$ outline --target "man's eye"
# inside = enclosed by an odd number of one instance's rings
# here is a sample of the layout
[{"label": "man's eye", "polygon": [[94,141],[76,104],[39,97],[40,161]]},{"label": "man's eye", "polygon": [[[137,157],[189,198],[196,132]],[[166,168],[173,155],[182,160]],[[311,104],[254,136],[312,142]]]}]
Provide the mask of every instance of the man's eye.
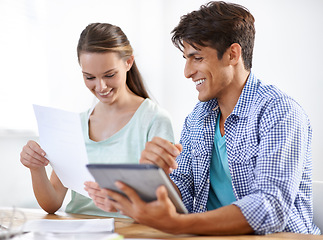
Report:
[{"label": "man's eye", "polygon": [[201,57],[195,57],[194,60],[197,61],[202,61],[204,59]]}]

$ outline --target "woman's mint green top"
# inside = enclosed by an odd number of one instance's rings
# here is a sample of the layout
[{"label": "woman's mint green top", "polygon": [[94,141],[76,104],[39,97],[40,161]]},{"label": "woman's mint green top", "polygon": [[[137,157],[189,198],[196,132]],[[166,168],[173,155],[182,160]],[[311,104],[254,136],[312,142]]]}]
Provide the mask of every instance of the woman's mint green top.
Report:
[{"label": "woman's mint green top", "polygon": [[[88,120],[94,108],[80,114],[83,131],[89,163],[139,163],[140,156],[142,151],[145,147],[145,143],[151,140],[154,136],[158,136],[168,140],[174,142],[173,130],[170,118],[167,112],[149,99],[145,99],[128,123],[116,133],[108,139],[98,142],[92,141],[89,137]],[[91,199],[73,191],[71,200],[66,207],[65,211],[71,213],[115,217],[125,217],[118,213],[109,213],[97,208]]]}]

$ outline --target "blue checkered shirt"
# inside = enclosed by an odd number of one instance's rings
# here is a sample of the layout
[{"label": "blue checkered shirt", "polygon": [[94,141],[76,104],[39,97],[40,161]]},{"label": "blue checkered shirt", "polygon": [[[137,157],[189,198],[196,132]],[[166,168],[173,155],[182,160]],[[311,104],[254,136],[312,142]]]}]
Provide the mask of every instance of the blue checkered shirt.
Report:
[{"label": "blue checkered shirt", "polygon": [[[237,200],[233,204],[239,207],[249,224],[254,230],[256,234],[265,234],[284,231],[301,233],[320,234],[320,230],[313,222],[312,193],[312,176],[311,145],[312,131],[308,117],[300,106],[292,99],[272,85],[265,85],[254,76],[251,72],[240,97],[232,113],[225,121],[225,131],[228,160],[234,194]],[[217,100],[213,99],[207,102],[199,102],[185,120],[180,142],[183,146],[183,152],[176,158],[179,166],[170,176],[181,192],[182,199],[189,212],[193,213],[206,211],[210,181],[210,175],[209,171],[214,137],[216,120],[219,112]]]}]

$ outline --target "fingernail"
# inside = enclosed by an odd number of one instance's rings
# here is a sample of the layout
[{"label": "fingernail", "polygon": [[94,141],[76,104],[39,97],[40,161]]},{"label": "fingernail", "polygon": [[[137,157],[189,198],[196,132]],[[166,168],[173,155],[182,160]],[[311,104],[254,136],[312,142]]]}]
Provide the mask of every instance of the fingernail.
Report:
[{"label": "fingernail", "polygon": [[122,186],[120,182],[116,181],[118,182],[115,182],[115,186],[117,186],[119,188]]},{"label": "fingernail", "polygon": [[173,166],[174,169],[177,169],[178,167],[178,163],[176,161]]},{"label": "fingernail", "polygon": [[175,156],[178,156],[180,153],[178,149],[175,149],[173,152]]}]

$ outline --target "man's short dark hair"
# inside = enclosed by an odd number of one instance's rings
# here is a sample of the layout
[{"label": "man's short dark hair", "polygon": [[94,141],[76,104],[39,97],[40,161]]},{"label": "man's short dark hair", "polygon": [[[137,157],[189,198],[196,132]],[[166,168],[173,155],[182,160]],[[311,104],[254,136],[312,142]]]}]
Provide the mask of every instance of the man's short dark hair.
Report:
[{"label": "man's short dark hair", "polygon": [[245,69],[250,70],[252,66],[252,59],[255,35],[254,18],[248,9],[240,5],[221,1],[214,1],[201,6],[199,10],[190,13],[181,17],[181,19],[178,25],[172,32],[172,41],[174,45],[182,51],[183,51],[183,40],[198,50],[198,46],[207,47],[211,47],[217,50],[219,59],[222,59],[224,52],[234,43],[238,43],[242,49],[242,57]]}]

